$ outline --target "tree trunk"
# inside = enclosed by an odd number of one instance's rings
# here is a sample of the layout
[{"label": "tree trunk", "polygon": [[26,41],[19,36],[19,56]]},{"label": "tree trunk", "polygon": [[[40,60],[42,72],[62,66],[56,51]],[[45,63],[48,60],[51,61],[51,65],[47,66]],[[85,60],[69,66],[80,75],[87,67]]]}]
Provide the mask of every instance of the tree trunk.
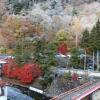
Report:
[{"label": "tree trunk", "polygon": [[84,72],[86,68],[86,59],[87,53],[85,49],[85,51],[84,62]]},{"label": "tree trunk", "polygon": [[75,41],[76,49],[78,46],[78,35],[76,31],[75,35],[76,33],[76,36],[75,39],[76,37]]},{"label": "tree trunk", "polygon": [[99,71],[100,70],[99,61],[99,50],[97,50],[97,71]]},{"label": "tree trunk", "polygon": [[94,49],[93,52],[93,72],[94,70],[94,55],[95,57],[94,53]]}]

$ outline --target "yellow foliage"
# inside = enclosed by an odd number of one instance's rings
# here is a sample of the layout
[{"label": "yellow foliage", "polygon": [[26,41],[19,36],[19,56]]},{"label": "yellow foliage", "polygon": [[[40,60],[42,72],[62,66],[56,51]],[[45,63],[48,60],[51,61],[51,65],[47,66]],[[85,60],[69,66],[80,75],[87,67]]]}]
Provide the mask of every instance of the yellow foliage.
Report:
[{"label": "yellow foliage", "polygon": [[7,54],[14,54],[14,50],[10,49],[8,51],[7,49]]},{"label": "yellow foliage", "polygon": [[5,23],[5,26],[9,28],[10,29],[15,30],[20,28],[21,26],[21,21],[17,18],[11,16],[9,17],[8,17]]},{"label": "yellow foliage", "polygon": [[64,31],[65,30],[60,30],[56,35],[56,39],[59,41],[67,41],[69,36],[69,33]]},{"label": "yellow foliage", "polygon": [[8,16],[6,20],[5,19],[4,27],[8,28],[14,35],[16,37],[22,37],[23,35],[27,36],[25,35],[29,36],[33,34],[33,33],[36,34],[41,35],[42,32],[43,34],[43,29],[42,25],[34,25],[30,22],[31,21],[25,18],[20,18],[16,16]]},{"label": "yellow foliage", "polygon": [[11,45],[16,41],[12,33],[9,29],[5,28],[1,28],[0,31],[0,45],[3,45],[5,47],[9,45]]},{"label": "yellow foliage", "polygon": [[6,50],[0,50],[0,54],[14,54],[14,50],[10,49],[9,50],[5,49]]}]

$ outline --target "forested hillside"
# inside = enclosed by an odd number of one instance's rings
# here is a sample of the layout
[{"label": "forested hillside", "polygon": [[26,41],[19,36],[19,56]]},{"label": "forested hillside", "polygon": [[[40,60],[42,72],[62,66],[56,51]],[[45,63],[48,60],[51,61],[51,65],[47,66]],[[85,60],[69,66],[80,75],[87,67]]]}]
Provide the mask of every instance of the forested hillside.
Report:
[{"label": "forested hillside", "polygon": [[[36,36],[45,37],[49,41],[51,41],[55,35],[61,31],[65,31],[71,34],[71,40],[74,41],[75,36],[76,32],[79,36],[79,40],[80,39],[81,33],[83,30],[87,28],[90,31],[95,24],[98,18],[99,20],[100,16],[100,8],[99,10],[100,4],[100,0],[0,0],[0,34],[3,39],[4,37],[5,41],[4,44],[6,44],[6,46],[13,45],[17,38],[20,37],[24,36],[27,37],[32,37]],[[7,34],[6,37],[7,36],[6,38],[10,38],[9,39],[5,39],[5,38],[5,35],[2,34]]]}]

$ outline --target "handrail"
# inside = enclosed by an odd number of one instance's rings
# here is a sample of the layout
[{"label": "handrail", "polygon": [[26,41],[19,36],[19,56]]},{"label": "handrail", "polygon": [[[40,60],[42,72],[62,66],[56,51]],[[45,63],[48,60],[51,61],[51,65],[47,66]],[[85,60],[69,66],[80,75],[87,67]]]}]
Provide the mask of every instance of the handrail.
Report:
[{"label": "handrail", "polygon": [[75,96],[71,99],[73,100],[77,100],[78,98],[82,98],[87,95],[96,90],[99,88],[100,88],[100,82],[95,86],[94,86],[88,90],[84,92],[81,96],[79,95],[80,96]]}]

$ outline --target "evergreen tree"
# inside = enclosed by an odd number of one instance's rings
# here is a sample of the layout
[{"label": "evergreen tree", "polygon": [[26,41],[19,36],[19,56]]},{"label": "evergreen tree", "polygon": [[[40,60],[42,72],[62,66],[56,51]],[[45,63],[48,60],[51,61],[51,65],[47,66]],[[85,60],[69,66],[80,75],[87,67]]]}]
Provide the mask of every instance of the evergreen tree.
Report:
[{"label": "evergreen tree", "polygon": [[82,49],[83,47],[85,52],[84,61],[84,71],[86,68],[86,59],[87,51],[86,53],[87,49],[88,47],[89,49],[89,43],[90,35],[88,30],[86,29],[82,34],[81,45]]},{"label": "evergreen tree", "polygon": [[99,66],[100,68],[99,63],[99,59],[100,45],[100,21],[98,20],[96,24],[93,28],[91,32],[90,39],[90,45],[93,51],[97,52],[97,70],[99,70],[100,69]]},{"label": "evergreen tree", "polygon": [[73,68],[78,68],[79,66],[80,61],[79,54],[79,50],[77,48],[73,48],[71,51],[71,55],[70,64]]},{"label": "evergreen tree", "polygon": [[56,65],[56,61],[55,56],[56,52],[55,48],[56,49],[55,45],[54,44],[56,43],[51,43],[53,42],[49,43],[45,42],[47,41],[41,40],[36,40],[35,48],[34,53],[34,61],[39,64],[40,64],[40,65],[44,71],[44,73],[47,73],[51,67],[51,66],[55,66]]},{"label": "evergreen tree", "polygon": [[96,50],[100,50],[100,21],[98,20],[96,24],[96,26],[94,26],[91,32],[90,39],[90,44],[92,49]]},{"label": "evergreen tree", "polygon": [[89,32],[87,29],[82,33],[81,46],[81,47],[85,49],[89,47],[89,35],[90,37]]},{"label": "evergreen tree", "polygon": [[51,82],[53,81],[52,78],[53,78],[52,75],[51,67],[56,65],[55,52],[56,54],[55,50],[56,52],[55,48],[56,50],[56,46],[54,42],[47,43],[45,40],[39,39],[40,40],[36,40],[34,52],[34,61],[40,65],[44,73],[43,76],[43,81],[42,79],[41,83],[43,90],[47,88],[49,85],[50,87]]},{"label": "evergreen tree", "polygon": [[16,62],[19,66],[24,65],[24,64],[29,62],[31,58],[30,59],[30,54],[31,54],[24,46],[23,48],[22,42],[21,44],[20,42],[16,44],[14,56],[15,56],[15,60]]}]

